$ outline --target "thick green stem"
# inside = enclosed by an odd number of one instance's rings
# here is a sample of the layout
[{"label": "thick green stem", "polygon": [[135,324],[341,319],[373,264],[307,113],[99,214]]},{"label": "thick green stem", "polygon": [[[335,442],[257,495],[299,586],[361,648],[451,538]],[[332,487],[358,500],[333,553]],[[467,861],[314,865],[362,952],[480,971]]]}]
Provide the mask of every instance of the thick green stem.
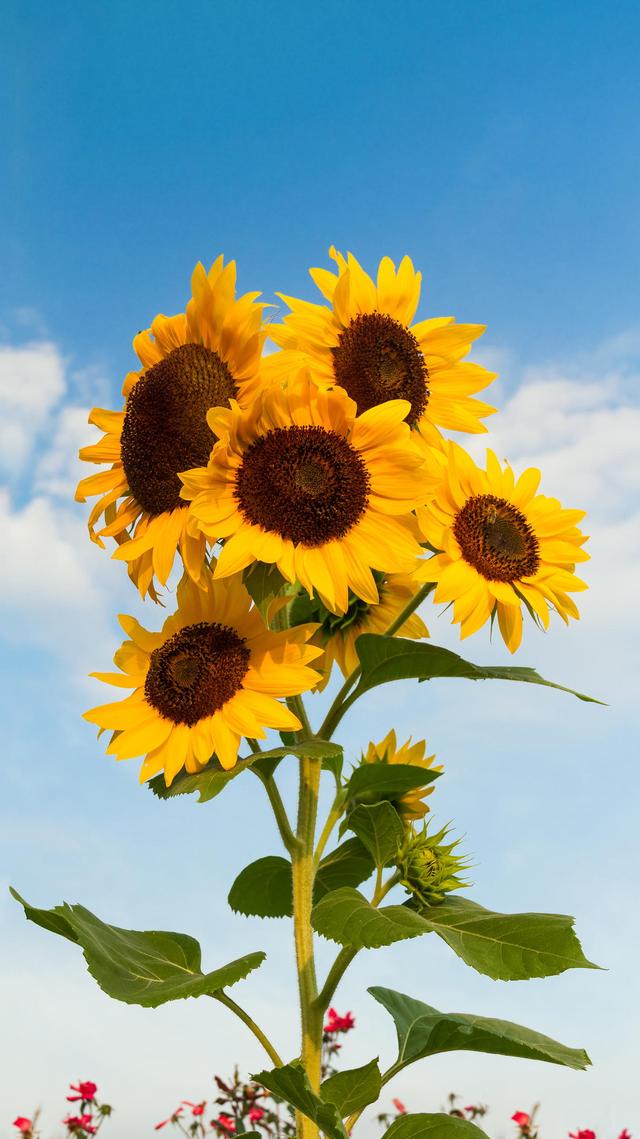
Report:
[{"label": "thick green stem", "polygon": [[[312,1088],[318,1092],[321,1078],[322,1010],[317,1007],[317,989],[311,916],[315,867],[313,854],[319,789],[322,764],[320,759],[306,757],[300,760],[300,784],[297,826],[297,846],[292,855],[294,937],[299,986],[302,1040],[301,1047],[301,1059]],[[297,1139],[317,1139],[318,1129],[312,1121],[298,1112],[297,1121]]]},{"label": "thick green stem", "polygon": [[253,1020],[246,1011],[240,1006],[222,990],[211,995],[231,1011],[247,1026],[263,1047],[276,1067],[281,1067],[284,1063],[278,1053],[265,1034]]}]

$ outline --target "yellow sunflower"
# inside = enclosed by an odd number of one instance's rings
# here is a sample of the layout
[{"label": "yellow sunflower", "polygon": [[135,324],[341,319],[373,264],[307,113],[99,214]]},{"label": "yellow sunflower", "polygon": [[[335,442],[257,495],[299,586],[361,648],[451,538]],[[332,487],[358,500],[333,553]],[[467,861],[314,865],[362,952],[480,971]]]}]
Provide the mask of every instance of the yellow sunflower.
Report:
[{"label": "yellow sunflower", "polygon": [[[367,752],[362,756],[365,763],[380,763],[409,765],[437,771],[443,771],[442,765],[434,766],[435,754],[426,757],[426,741],[422,740],[412,745],[411,738],[398,748],[395,730],[392,729],[383,740],[376,744],[372,742],[368,745]],[[406,823],[421,819],[430,811],[424,800],[435,788],[430,784],[424,787],[419,787],[406,792],[395,802],[396,809]]]},{"label": "yellow sunflower", "polygon": [[308,366],[318,386],[340,385],[355,400],[360,414],[388,400],[400,398],[408,401],[407,420],[431,444],[439,442],[439,428],[475,433],[487,430],[480,420],[495,410],[472,396],[489,385],[496,375],[465,359],[474,340],[484,332],[484,325],[456,324],[453,317],[427,319],[412,325],[420,297],[421,275],[406,256],[397,268],[388,256],[381,259],[375,283],[350,253],[346,259],[332,247],[329,254],[337,264],[337,274],[324,269],[310,269],[311,277],[332,307],[281,296],[291,309],[281,325],[270,325],[269,335],[283,350],[265,359],[265,375],[276,381],[285,379],[302,366]]},{"label": "yellow sunflower", "polygon": [[163,770],[168,786],[184,766],[190,773],[202,770],[214,754],[225,770],[235,766],[241,737],[264,739],[266,728],[294,731],[302,726],[297,718],[278,698],[297,695],[314,686],[320,675],[308,665],[321,654],[319,649],[307,643],[317,626],[302,626],[282,632],[269,631],[238,577],[216,583],[207,569],[200,587],[184,574],[177,592],[178,608],[157,633],[147,631],[131,616],[120,616],[121,626],[131,639],[124,642],[113,659],[121,672],[92,674],[107,683],[135,690],[125,699],[97,707],[85,714],[87,720],[114,733],[106,751],[120,760],[142,756],[141,782]]},{"label": "yellow sunflower", "polygon": [[[265,334],[262,330],[262,305],[257,303],[258,292],[235,298],[236,262],[224,266],[221,255],[208,272],[198,263],[192,276],[192,295],[184,313],[171,317],[157,316],[149,329],[138,334],[132,343],[142,365],[141,371],[128,373],[122,390],[126,401],[122,412],[94,408],[88,420],[106,433],[100,441],[79,451],[81,460],[109,465],[108,469],[80,481],[75,498],[84,502],[89,496],[100,496],[89,517],[89,535],[102,547],[104,537],[113,537],[119,545],[113,556],[128,563],[130,574],[144,597],[148,592],[155,598],[155,580],[166,585],[178,550],[192,580],[199,580],[204,561],[205,544],[202,535],[190,533],[178,472],[206,463],[215,439],[205,417],[211,406],[227,405],[235,398],[242,407],[252,402],[259,384],[258,373]],[[95,531],[102,515],[106,525]]]},{"label": "yellow sunflower", "polygon": [[565,622],[580,615],[569,594],[588,588],[574,573],[576,563],[589,559],[582,547],[587,538],[577,527],[585,512],[562,508],[558,500],[537,493],[541,472],[531,467],[516,480],[510,465],[502,467],[492,450],[487,450],[487,468],[482,471],[459,445],[450,443],[441,481],[428,505],[417,512],[421,534],[436,554],[423,562],[415,574],[416,580],[437,583],[434,601],[453,603],[453,621],[460,624],[462,639],[470,635],[496,614],[504,643],[514,653],[522,639],[522,604],[544,628],[548,627],[551,606]]},{"label": "yellow sunflower", "polygon": [[[317,617],[321,626],[313,640],[324,648],[323,660],[316,663],[316,667],[323,672],[323,679],[318,687],[321,691],[328,682],[335,661],[346,678],[358,666],[359,660],[355,646],[356,639],[363,633],[384,633],[415,595],[418,587],[408,574],[383,574],[375,572],[374,576],[378,587],[379,603],[373,606],[352,594],[346,614],[336,616],[325,610]],[[428,630],[422,619],[414,612],[398,629],[397,636],[416,640],[430,636]]]},{"label": "yellow sunflower", "polygon": [[348,609],[350,590],[368,604],[376,605],[380,597],[371,567],[386,572],[411,572],[421,551],[411,510],[425,502],[433,479],[405,421],[408,404],[401,400],[390,401],[357,416],[355,404],[344,391],[321,391],[310,380],[299,377],[285,389],[273,385],[252,408],[243,411],[234,400],[229,410],[217,408],[208,413],[208,423],[218,439],[207,466],[182,473],[184,498],[191,500],[192,519],[211,541],[225,540],[215,571],[217,578],[236,573],[255,561],[276,564],[287,581],[301,583],[311,597],[315,590],[325,606],[337,614]]}]

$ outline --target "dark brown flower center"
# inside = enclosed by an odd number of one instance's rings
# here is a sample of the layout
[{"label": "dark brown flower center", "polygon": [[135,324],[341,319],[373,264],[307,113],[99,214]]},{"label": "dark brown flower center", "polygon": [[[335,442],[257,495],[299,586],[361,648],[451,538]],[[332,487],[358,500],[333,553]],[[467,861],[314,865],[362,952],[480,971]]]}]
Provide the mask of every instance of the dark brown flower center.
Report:
[{"label": "dark brown flower center", "polygon": [[404,399],[410,401],[411,409],[406,418],[410,424],[416,423],[424,413],[429,399],[428,373],[423,354],[418,342],[410,330],[387,314],[375,312],[356,316],[341,334],[338,346],[333,349],[333,364],[336,380],[356,403],[359,414],[381,403],[394,399]]},{"label": "dark brown flower center", "polygon": [[181,484],[178,473],[207,463],[215,438],[206,421],[206,413],[212,407],[229,405],[237,390],[229,369],[216,352],[201,345],[187,344],[175,349],[166,357],[147,371],[135,384],[128,398],[121,439],[121,454],[130,492],[142,508],[152,516],[188,505],[180,496]]},{"label": "dark brown flower center", "polygon": [[453,526],[453,532],[460,546],[464,559],[488,580],[511,582],[535,574],[540,564],[538,540],[528,521],[519,509],[504,499],[488,494],[471,497],[456,516]]},{"label": "dark brown flower center", "polygon": [[147,700],[161,715],[177,724],[193,725],[211,715],[226,704],[240,688],[249,665],[250,653],[244,640],[232,628],[216,623],[201,622],[187,626],[177,632],[151,654],[150,664],[145,683],[145,695]]},{"label": "dark brown flower center", "polygon": [[245,453],[236,477],[236,496],[241,510],[248,521],[295,543],[313,547],[344,537],[359,520],[367,507],[370,484],[367,469],[360,455],[343,436],[319,426],[289,426],[272,430],[252,443]]}]

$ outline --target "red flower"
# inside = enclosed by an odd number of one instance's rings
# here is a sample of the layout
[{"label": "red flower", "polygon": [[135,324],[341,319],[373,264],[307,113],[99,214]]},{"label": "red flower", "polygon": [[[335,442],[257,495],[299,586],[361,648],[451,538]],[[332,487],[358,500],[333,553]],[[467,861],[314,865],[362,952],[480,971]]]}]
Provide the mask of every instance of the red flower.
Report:
[{"label": "red flower", "polygon": [[574,1133],[569,1133],[570,1139],[596,1139],[596,1135],[594,1131],[590,1129],[582,1129]]},{"label": "red flower", "polygon": [[93,1101],[98,1086],[92,1081],[78,1081],[77,1085],[70,1084],[71,1089],[79,1094],[66,1097],[69,1102],[85,1101],[89,1102]]},{"label": "red flower", "polygon": [[[249,1112],[249,1120],[253,1123],[257,1122],[264,1117],[265,1113],[264,1110],[258,1107],[252,1107]],[[621,1136],[620,1139],[626,1139],[626,1136]]]},{"label": "red flower", "polygon": [[25,1117],[18,1116],[13,1122],[13,1126],[17,1128],[21,1132],[25,1134],[30,1134],[32,1127],[32,1120]]},{"label": "red flower", "polygon": [[355,1020],[350,1011],[341,1017],[334,1008],[330,1008],[328,1014],[328,1020],[324,1027],[324,1032],[328,1034],[347,1032],[355,1026]]},{"label": "red flower", "polygon": [[528,1113],[520,1111],[516,1111],[511,1118],[517,1125],[519,1128],[524,1129],[528,1127],[530,1122],[530,1116]]},{"label": "red flower", "polygon": [[626,1127],[625,1127],[618,1138],[619,1139],[632,1139],[631,1134]]},{"label": "red flower", "polygon": [[232,1134],[236,1131],[236,1125],[232,1117],[224,1113],[220,1113],[215,1123],[227,1133]]},{"label": "red flower", "polygon": [[88,1134],[92,1135],[96,1133],[98,1127],[92,1126],[92,1114],[84,1113],[80,1116],[68,1116],[62,1121],[67,1127],[70,1133],[75,1133],[79,1131],[83,1131]]},{"label": "red flower", "polygon": [[407,1112],[406,1107],[400,1099],[395,1098],[391,1101],[399,1114],[406,1114]]},{"label": "red flower", "polygon": [[161,1129],[169,1123],[175,1122],[181,1114],[183,1109],[180,1105],[176,1110],[171,1116],[157,1124],[154,1129],[157,1130]]},{"label": "red flower", "polygon": [[193,1116],[199,1116],[203,1115],[206,1105],[206,1101],[203,1101],[197,1104],[195,1104],[190,1101],[184,1101],[183,1099],[182,1104],[191,1107]]}]

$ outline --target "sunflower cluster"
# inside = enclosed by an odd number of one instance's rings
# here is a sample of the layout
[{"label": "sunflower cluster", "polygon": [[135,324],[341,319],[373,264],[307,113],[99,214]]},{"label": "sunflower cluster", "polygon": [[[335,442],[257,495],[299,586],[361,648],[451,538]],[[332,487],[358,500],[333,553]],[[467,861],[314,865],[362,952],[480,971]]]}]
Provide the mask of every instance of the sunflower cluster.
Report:
[{"label": "sunflower cluster", "polygon": [[[445,432],[484,433],[484,420],[494,409],[476,397],[496,377],[467,356],[484,326],[458,323],[451,317],[415,320],[422,279],[406,256],[397,267],[384,256],[374,281],[357,262],[331,249],[335,269],[310,270],[323,299],[319,304],[282,296],[289,310],[280,325],[268,322],[258,292],[236,296],[236,264],[219,257],[208,272],[198,264],[184,313],[158,317],[133,342],[140,366],[124,378],[122,410],[93,409],[89,418],[103,436],[79,454],[102,469],[79,483],[77,499],[97,498],[89,518],[90,537],[101,547],[111,538],[141,596],[157,601],[178,567],[177,609],[158,632],[149,632],[130,616],[120,618],[128,638],[116,654],[117,673],[97,674],[108,683],[133,690],[125,699],[96,708],[86,717],[113,734],[107,750],[120,759],[143,755],[142,779],[163,770],[169,783],[182,768],[198,773],[214,754],[225,769],[235,765],[241,738],[261,739],[268,727],[293,732],[301,727],[294,700],[301,692],[326,685],[334,661],[346,676],[357,666],[355,642],[360,633],[393,631],[416,640],[429,634],[410,602],[429,583],[436,602],[451,604],[463,638],[495,618],[511,652],[521,643],[523,608],[545,628],[554,609],[565,622],[579,614],[570,594],[585,588],[574,567],[587,557],[578,523],[584,515],[538,493],[539,472],[529,468],[518,478],[490,452],[483,470]],[[267,622],[253,603],[246,581],[258,562],[268,567],[282,585]],[[278,350],[264,350],[268,337]]]}]

